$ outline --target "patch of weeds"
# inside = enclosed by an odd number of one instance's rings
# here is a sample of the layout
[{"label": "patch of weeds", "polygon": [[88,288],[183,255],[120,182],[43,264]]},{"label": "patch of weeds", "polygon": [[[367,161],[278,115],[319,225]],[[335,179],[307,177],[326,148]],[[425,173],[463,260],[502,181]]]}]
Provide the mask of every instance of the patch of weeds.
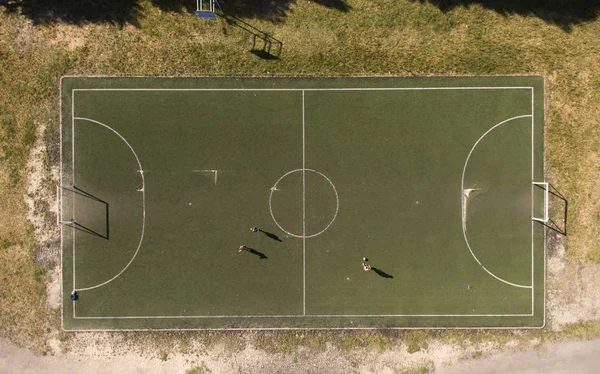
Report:
[{"label": "patch of weeds", "polygon": [[68,334],[62,331],[60,331],[57,336],[57,338],[61,343],[65,343],[69,340],[71,335]]},{"label": "patch of weeds", "polygon": [[179,346],[179,352],[183,354],[188,354],[191,352],[191,348],[190,344],[188,340],[184,338],[180,338],[179,341],[178,348]]},{"label": "patch of weeds", "polygon": [[310,332],[303,332],[303,344],[307,347],[312,351],[317,352],[324,352],[327,347],[327,343],[331,341],[332,339],[331,333],[326,331]]},{"label": "patch of weeds", "polygon": [[202,362],[200,365],[186,371],[186,374],[207,374],[211,373],[211,372],[206,365]]},{"label": "patch of weeds", "polygon": [[33,275],[35,280],[39,282],[42,281],[43,277],[45,273],[46,272],[42,269],[37,267],[34,270]]},{"label": "patch of weeds", "polygon": [[343,350],[347,352],[351,351],[353,349],[358,348],[362,346],[362,343],[353,332],[349,332],[351,333],[344,334],[341,341],[341,345]]},{"label": "patch of weeds", "polygon": [[167,361],[168,359],[168,353],[164,351],[161,350],[159,353],[159,359],[162,361]]},{"label": "patch of weeds", "polygon": [[380,351],[390,350],[393,345],[392,339],[381,332],[377,331],[365,333],[366,336],[364,338],[366,342],[368,347]]},{"label": "patch of weeds", "polygon": [[417,342],[413,341],[409,341],[408,343],[407,341],[407,352],[411,354],[414,353],[418,352],[422,349],[421,348]]},{"label": "patch of weeds", "polygon": [[278,353],[289,354],[295,351],[298,346],[302,344],[306,336],[304,332],[290,332],[282,331],[280,332],[261,332],[257,333],[252,336],[252,344],[257,348],[269,353]]},{"label": "patch of weeds", "polygon": [[428,343],[427,341],[429,337],[426,332],[420,331],[412,331],[408,332],[405,338],[405,341],[407,345],[407,350],[410,354],[424,350],[428,349]]},{"label": "patch of weeds", "polygon": [[333,337],[332,342],[340,349],[347,352],[360,348],[364,348],[373,349],[381,352],[392,348],[392,341],[390,337],[378,331],[361,332],[351,331],[342,333],[338,337]]},{"label": "patch of weeds", "polygon": [[58,165],[60,158],[60,134],[59,130],[50,130],[51,125],[46,127],[44,134],[44,140],[46,151],[47,156],[46,158],[49,165]]},{"label": "patch of weeds", "polygon": [[206,349],[210,349],[217,346],[221,346],[226,348],[228,353],[234,353],[243,350],[246,346],[245,336],[243,332],[231,331],[208,331],[204,332],[199,332],[195,334],[205,345]]},{"label": "patch of weeds", "polygon": [[483,352],[481,351],[476,351],[472,354],[472,358],[477,359],[482,357],[483,356]]},{"label": "patch of weeds", "polygon": [[600,337],[600,319],[595,321],[583,322],[578,323],[570,324],[566,326],[562,329],[561,335],[563,335],[571,337],[575,337],[579,339],[584,339],[588,340]]}]

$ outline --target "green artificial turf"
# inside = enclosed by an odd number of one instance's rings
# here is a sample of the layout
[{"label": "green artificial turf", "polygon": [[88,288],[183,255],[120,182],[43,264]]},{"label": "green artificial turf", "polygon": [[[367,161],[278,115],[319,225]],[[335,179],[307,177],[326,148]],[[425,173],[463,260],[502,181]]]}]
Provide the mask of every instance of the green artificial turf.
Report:
[{"label": "green artificial turf", "polygon": [[[544,261],[543,226],[530,218],[543,215],[543,195],[530,182],[543,180],[543,79],[535,77],[269,79],[263,78],[96,78],[72,77],[62,79],[62,221],[73,222],[63,225],[63,327],[68,330],[91,329],[477,327],[541,327],[544,322]],[[365,256],[373,270],[365,272],[361,265]],[[75,288],[80,298],[73,303],[68,296]]]}]

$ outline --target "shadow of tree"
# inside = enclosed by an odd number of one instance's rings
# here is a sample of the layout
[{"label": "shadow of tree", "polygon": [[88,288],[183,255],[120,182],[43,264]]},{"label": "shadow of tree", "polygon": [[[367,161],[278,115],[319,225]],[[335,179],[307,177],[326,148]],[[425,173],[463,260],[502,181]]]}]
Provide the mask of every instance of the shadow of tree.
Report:
[{"label": "shadow of tree", "polygon": [[196,0],[150,0],[152,4],[160,9],[164,12],[184,13],[185,12],[192,13],[196,11]]},{"label": "shadow of tree", "polygon": [[[68,23],[78,25],[89,23],[108,23],[123,26],[127,24],[138,26],[138,19],[141,15],[141,0],[0,0],[0,6],[4,6],[7,12],[21,14],[31,19],[34,24]],[[236,17],[262,19],[275,23],[282,22],[286,17],[292,5],[296,3],[296,0],[221,0],[220,4],[225,14]],[[151,4],[166,12],[185,13],[194,13],[197,3],[193,0],[150,0]],[[345,0],[311,0],[316,4],[345,12],[352,10]]]},{"label": "shadow of tree", "polygon": [[556,25],[566,31],[571,31],[573,25],[575,25],[596,20],[600,11],[600,1],[596,0],[412,0],[413,2],[428,3],[432,4],[438,7],[441,11],[446,12],[458,7],[468,7],[472,5],[477,4],[487,9],[491,9],[503,15],[516,14],[523,16],[533,16],[539,18],[548,23]]},{"label": "shadow of tree", "polygon": [[[286,17],[292,5],[296,3],[296,0],[221,0],[220,4],[225,14],[236,17],[261,19],[276,23],[282,22]],[[352,9],[346,0],[311,0],[317,4],[329,8],[335,9],[346,13]]]},{"label": "shadow of tree", "polygon": [[316,3],[323,6],[341,11],[346,12],[350,11],[352,9],[350,5],[344,0],[312,0]]},{"label": "shadow of tree", "polygon": [[89,0],[85,1],[61,0],[29,0],[13,1],[9,0],[4,5],[8,13],[19,13],[27,17],[35,24],[70,23],[68,24],[82,25],[88,23],[108,23],[123,26],[126,24],[138,25],[137,20],[141,11],[138,0]]}]

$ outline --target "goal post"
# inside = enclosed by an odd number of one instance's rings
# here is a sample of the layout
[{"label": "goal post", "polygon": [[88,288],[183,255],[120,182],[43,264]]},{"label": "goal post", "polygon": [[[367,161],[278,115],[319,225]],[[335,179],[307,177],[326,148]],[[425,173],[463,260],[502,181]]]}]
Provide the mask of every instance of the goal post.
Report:
[{"label": "goal post", "polygon": [[196,0],[197,5],[196,14],[198,18],[205,19],[216,19],[215,6],[215,0]]},{"label": "goal post", "polygon": [[66,191],[74,192],[74,185],[57,185],[56,188],[57,213],[57,225],[71,225],[74,223],[74,219],[68,220],[63,220],[63,190],[68,190]]},{"label": "goal post", "polygon": [[549,220],[549,183],[547,182],[532,182],[533,187],[534,186],[538,186],[544,190],[544,213],[543,217],[538,217],[532,216],[532,220],[544,223],[547,223]]},{"label": "goal post", "polygon": [[[109,240],[109,204],[100,198],[74,185],[57,185],[56,189],[57,209],[57,226],[67,226]],[[75,203],[76,199],[82,213],[78,219],[75,218]]]}]

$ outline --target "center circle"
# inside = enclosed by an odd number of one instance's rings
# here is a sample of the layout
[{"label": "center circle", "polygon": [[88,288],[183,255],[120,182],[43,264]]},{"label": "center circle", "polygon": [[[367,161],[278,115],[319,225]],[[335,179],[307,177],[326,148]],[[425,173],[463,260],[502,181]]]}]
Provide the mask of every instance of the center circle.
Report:
[{"label": "center circle", "polygon": [[[269,208],[272,219],[282,231],[291,236],[299,238],[311,238],[319,235],[326,231],[333,223],[337,216],[339,208],[339,198],[335,186],[330,179],[321,172],[311,169],[295,169],[286,173],[278,179],[270,190],[269,201]],[[300,205],[299,197],[301,197],[302,223],[301,233],[294,233],[292,229],[285,229],[282,224],[282,216],[279,221],[274,213],[273,205],[278,205],[280,201],[283,201],[288,212],[293,209],[294,201],[297,206]],[[320,194],[321,199],[318,199],[314,205],[310,204],[307,213],[307,193],[315,191],[318,193],[327,189],[332,192],[330,196],[325,192]],[[321,230],[313,234],[307,234],[306,229],[307,222],[314,225],[314,220],[318,221],[324,219]],[[335,200],[335,204],[331,202],[329,212],[323,212],[327,207],[327,203],[321,204],[323,199],[331,201]],[[290,220],[290,215],[283,215],[286,219]],[[295,225],[299,225],[299,221],[295,221]],[[310,184],[310,188],[306,187]]]}]

